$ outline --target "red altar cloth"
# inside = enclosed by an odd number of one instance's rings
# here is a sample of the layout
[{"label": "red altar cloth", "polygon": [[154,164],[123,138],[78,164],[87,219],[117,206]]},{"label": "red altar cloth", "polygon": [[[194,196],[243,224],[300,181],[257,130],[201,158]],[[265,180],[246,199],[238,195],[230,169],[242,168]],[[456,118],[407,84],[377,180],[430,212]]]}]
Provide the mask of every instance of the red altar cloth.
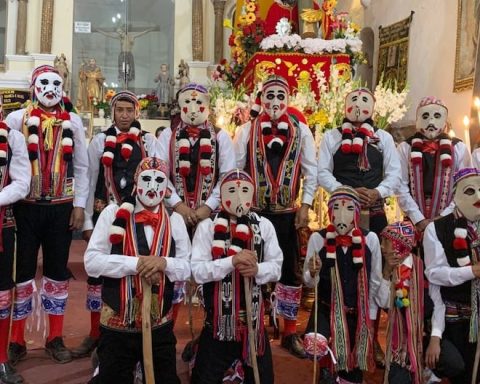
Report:
[{"label": "red altar cloth", "polygon": [[302,82],[309,82],[313,91],[317,92],[317,80],[315,76],[316,69],[322,69],[328,82],[330,75],[331,65],[335,65],[339,70],[341,74],[350,71],[350,56],[347,54],[309,54],[290,52],[257,52],[251,58],[247,64],[242,74],[236,83],[237,86],[243,83],[246,87],[248,92],[252,92],[256,83],[261,80],[263,80],[270,74],[276,74],[285,78],[288,82],[293,94]]}]

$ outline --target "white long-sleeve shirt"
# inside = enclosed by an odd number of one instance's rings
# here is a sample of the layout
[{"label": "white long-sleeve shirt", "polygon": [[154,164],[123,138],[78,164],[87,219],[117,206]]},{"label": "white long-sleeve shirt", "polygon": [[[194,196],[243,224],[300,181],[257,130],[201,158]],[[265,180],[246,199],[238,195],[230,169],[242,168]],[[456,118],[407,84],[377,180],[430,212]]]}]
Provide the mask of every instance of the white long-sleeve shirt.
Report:
[{"label": "white long-sleeve shirt", "polygon": [[476,148],[472,153],[472,163],[474,168],[480,169],[480,148]]},{"label": "white long-sleeve shirt", "polygon": [[[377,235],[373,232],[369,232],[365,238],[365,244],[369,249],[371,253],[371,264],[369,282],[369,305],[370,317],[373,321],[377,316],[377,311],[380,303],[387,301],[390,293],[390,282],[383,279],[381,270],[382,266],[382,258],[380,248],[380,244]],[[305,285],[311,288],[319,282],[320,277],[318,274],[315,279],[310,274],[308,265],[311,258],[319,253],[324,246],[324,239],[318,232],[314,232],[309,238],[303,270],[303,278]],[[344,253],[348,248],[343,246]]]},{"label": "white long-sleeve shirt", "polygon": [[31,168],[24,136],[19,132],[15,130],[10,130],[7,138],[11,151],[11,158],[8,170],[10,181],[11,182],[0,191],[0,207],[6,206],[26,197],[30,189],[31,173]]},{"label": "white long-sleeve shirt", "polygon": [[[300,134],[301,158],[301,171],[303,179],[303,186],[302,203],[312,205],[312,204],[317,187],[317,180],[316,176],[317,172],[316,153],[313,136],[308,126],[300,122],[299,124]],[[234,140],[233,140],[236,158],[236,166],[240,169],[244,169],[246,164],[247,158],[248,148],[252,126],[252,122],[248,122],[238,128],[235,134]]]},{"label": "white long-sleeve shirt", "polygon": [[[415,225],[426,218],[421,211],[417,203],[413,198],[410,192],[410,167],[411,161],[410,157],[411,151],[411,147],[408,143],[404,142],[399,145],[397,149],[400,160],[401,167],[400,182],[397,192],[397,197],[399,205],[408,217],[409,217]],[[463,168],[472,167],[472,159],[466,145],[462,142],[458,142],[454,147],[454,155],[455,163],[452,171],[454,173]],[[451,212],[451,209],[447,209],[440,214],[443,216]]]},{"label": "white long-sleeve shirt", "polygon": [[[214,223],[209,217],[200,223],[197,228],[193,240],[193,246],[191,262],[192,274],[195,280],[199,284],[203,284],[212,281],[219,281],[235,269],[233,265],[233,256],[212,260],[211,254],[214,229]],[[281,275],[281,268],[283,260],[283,253],[279,246],[275,230],[272,223],[268,219],[258,216],[259,220],[259,224],[261,236],[264,241],[263,254],[263,262],[258,263],[258,271],[255,277],[256,283],[260,285],[279,280]]]},{"label": "white long-sleeve shirt", "polygon": [[[205,203],[213,212],[220,204],[220,183],[224,174],[235,168],[235,160],[233,144],[231,139],[227,132],[223,130],[219,130],[216,134],[216,138],[218,145],[218,160],[219,176],[216,184],[213,189],[211,194],[207,199]],[[170,159],[170,146],[172,131],[170,127],[166,127],[162,132],[159,138],[159,158],[167,162],[167,163],[171,168],[171,162],[175,159]],[[174,188],[173,188],[172,193],[168,200],[168,205],[172,207],[182,201]],[[190,139],[191,144],[194,145],[197,140]]]},{"label": "white long-sleeve shirt", "polygon": [[[379,139],[377,146],[383,155],[383,169],[384,177],[381,183],[375,189],[379,192],[381,197],[385,198],[394,194],[400,181],[400,163],[393,138],[388,132],[379,129],[374,133]],[[340,147],[342,140],[342,133],[337,129],[331,129],[325,133],[321,142],[318,157],[318,172],[317,179],[319,186],[323,188],[330,193],[342,185],[333,175],[334,163],[333,157]]]},{"label": "white long-sleeve shirt", "polygon": [[[85,208],[88,197],[89,190],[88,189],[88,160],[84,128],[80,118],[77,114],[70,112],[70,118],[73,134],[74,147],[73,158],[73,169],[75,182],[73,206],[78,207]],[[9,127],[23,133],[23,121],[26,109],[20,109],[9,114],[6,119],[6,122]]]},{"label": "white long-sleeve shirt", "polygon": [[[137,275],[136,269],[139,258],[120,254],[111,254],[111,249],[112,245],[109,240],[109,231],[119,207],[115,204],[111,204],[104,209],[100,215],[91,237],[84,257],[85,269],[88,275],[94,277],[104,276],[114,278],[121,278],[130,275]],[[170,281],[185,281],[191,277],[190,263],[191,245],[186,227],[183,219],[178,213],[173,213],[170,217],[172,236],[175,242],[175,257],[166,257],[166,268],[164,272]],[[145,236],[149,247],[151,247],[154,231],[152,227],[148,225],[144,225]],[[141,211],[138,203],[135,208],[135,213]]]},{"label": "white long-sleeve shirt", "polygon": [[[104,151],[106,134],[104,132],[100,132],[93,138],[88,147],[88,157],[89,167],[88,172],[89,188],[89,192],[85,210],[85,219],[83,227],[83,231],[89,230],[93,229],[93,223],[92,218],[94,209],[95,193],[99,172],[101,159]],[[144,136],[144,143],[147,154],[151,157],[159,155],[159,146],[155,136],[147,132]],[[120,131],[116,127],[117,135]]]},{"label": "white long-sleeve shirt", "polygon": [[[464,283],[475,278],[473,271],[471,266],[459,267],[451,267],[448,263],[444,248],[438,238],[435,228],[435,225],[432,221],[426,228],[424,234],[423,243],[425,258],[425,272],[426,276],[429,281],[430,296],[434,302],[434,313],[432,319],[432,336],[436,336],[441,337],[445,326],[445,306],[441,297],[440,286],[453,287]],[[432,298],[432,289],[437,297],[437,299]]]}]

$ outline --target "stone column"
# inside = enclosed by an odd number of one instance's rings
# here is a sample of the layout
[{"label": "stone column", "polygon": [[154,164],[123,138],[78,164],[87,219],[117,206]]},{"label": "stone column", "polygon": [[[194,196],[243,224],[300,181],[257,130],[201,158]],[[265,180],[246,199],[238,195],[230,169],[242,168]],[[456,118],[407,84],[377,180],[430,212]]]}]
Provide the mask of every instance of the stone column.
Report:
[{"label": "stone column", "polygon": [[26,55],[26,41],[27,19],[27,6],[28,0],[18,0],[17,28],[16,47],[16,55]]},{"label": "stone column", "polygon": [[192,0],[192,55],[194,61],[203,61],[203,0]]},{"label": "stone column", "polygon": [[47,54],[51,53],[52,39],[53,20],[54,6],[54,0],[43,0],[42,8],[41,27],[41,38],[40,53],[47,53]]},{"label": "stone column", "polygon": [[223,56],[223,27],[224,11],[226,0],[212,0],[213,5],[214,9],[215,19],[214,48],[214,59],[215,63],[219,63]]}]

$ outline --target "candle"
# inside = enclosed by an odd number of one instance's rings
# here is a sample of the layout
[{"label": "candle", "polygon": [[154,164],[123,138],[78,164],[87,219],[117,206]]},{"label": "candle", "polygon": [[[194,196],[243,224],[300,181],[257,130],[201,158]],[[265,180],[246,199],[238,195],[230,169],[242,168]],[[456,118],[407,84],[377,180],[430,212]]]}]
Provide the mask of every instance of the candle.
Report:
[{"label": "candle", "polygon": [[480,99],[479,97],[475,97],[474,102],[474,106],[476,107],[477,111],[477,122],[476,126],[479,127],[480,127]]},{"label": "candle", "polygon": [[466,114],[463,119],[463,123],[465,127],[465,131],[464,135],[465,139],[465,144],[470,152],[471,149],[470,142],[470,135],[469,130],[470,120]]}]

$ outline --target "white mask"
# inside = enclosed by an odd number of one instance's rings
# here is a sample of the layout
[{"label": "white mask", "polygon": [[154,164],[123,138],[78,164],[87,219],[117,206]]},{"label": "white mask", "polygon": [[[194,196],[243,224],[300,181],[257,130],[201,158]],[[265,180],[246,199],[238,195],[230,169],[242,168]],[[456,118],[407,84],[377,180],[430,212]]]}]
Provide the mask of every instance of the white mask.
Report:
[{"label": "white mask", "polygon": [[454,201],[456,205],[459,210],[469,221],[474,222],[480,220],[480,176],[470,176],[460,180],[457,184],[454,196]]},{"label": "white mask", "polygon": [[437,136],[443,132],[446,126],[447,121],[448,113],[447,109],[443,106],[438,104],[429,104],[418,108],[417,112],[416,121],[416,127],[417,131],[421,132],[425,137],[431,140],[435,139]]},{"label": "white mask", "polygon": [[348,120],[353,123],[361,123],[368,119],[372,117],[374,110],[375,101],[373,96],[368,90],[359,89],[351,92],[346,96],[345,103],[345,114]]},{"label": "white mask", "polygon": [[159,205],[165,196],[167,185],[167,176],[162,171],[151,169],[149,169],[141,172],[138,176],[136,184],[137,199],[143,206],[151,208]]},{"label": "white mask", "polygon": [[183,92],[179,95],[178,102],[181,112],[181,120],[185,123],[189,125],[196,126],[200,125],[206,122],[209,116],[209,96],[206,94],[193,89],[194,90],[187,90]]},{"label": "white mask", "polygon": [[222,183],[221,188],[221,202],[224,210],[234,216],[240,217],[248,213],[251,207],[254,193],[254,187],[251,182],[244,180],[233,180]]},{"label": "white mask", "polygon": [[267,113],[271,120],[275,121],[277,120],[286,113],[288,105],[288,93],[285,88],[277,85],[272,85],[262,92],[261,99],[261,103],[264,110]]},{"label": "white mask", "polygon": [[35,79],[34,88],[34,93],[36,97],[40,104],[46,107],[52,107],[60,103],[63,93],[63,81],[60,75],[54,72],[46,72],[41,74]]},{"label": "white mask", "polygon": [[355,204],[352,200],[348,199],[340,199],[335,200],[333,205],[331,222],[335,227],[338,234],[343,235],[347,235],[354,227],[355,208]]}]

